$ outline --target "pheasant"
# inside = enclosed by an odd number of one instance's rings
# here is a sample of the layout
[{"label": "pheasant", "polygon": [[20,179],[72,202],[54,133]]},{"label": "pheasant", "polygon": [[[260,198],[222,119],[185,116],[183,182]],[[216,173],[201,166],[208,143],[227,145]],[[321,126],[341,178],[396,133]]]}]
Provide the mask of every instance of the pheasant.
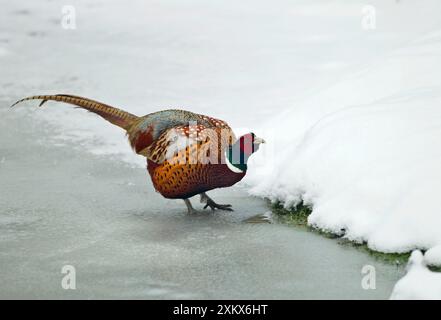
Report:
[{"label": "pheasant", "polygon": [[91,99],[71,95],[59,94],[51,95],[32,96],[17,101],[12,107],[24,101],[37,99],[42,100],[39,107],[48,101],[55,101],[67,103],[85,109],[98,115],[113,124],[125,130],[130,144],[133,150],[147,159],[147,169],[154,187],[163,197],[170,199],[183,199],[187,207],[189,214],[195,212],[189,198],[200,194],[200,202],[205,204],[204,209],[208,208],[232,211],[231,204],[218,204],[209,197],[206,192],[213,189],[232,186],[243,178],[247,171],[247,163],[250,156],[259,149],[259,144],[266,142],[252,133],[248,133],[236,139],[233,131],[226,122],[212,117],[183,110],[174,109],[158,111],[140,117],[122,110]]}]

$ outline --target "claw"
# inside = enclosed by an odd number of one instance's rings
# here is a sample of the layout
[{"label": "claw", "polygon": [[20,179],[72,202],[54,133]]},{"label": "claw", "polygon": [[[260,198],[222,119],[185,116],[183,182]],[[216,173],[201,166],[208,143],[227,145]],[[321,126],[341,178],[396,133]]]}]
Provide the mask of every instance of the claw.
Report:
[{"label": "claw", "polygon": [[233,211],[232,206],[229,204],[219,204],[215,203],[212,199],[208,198],[205,207],[204,205],[204,209],[210,207],[213,212],[216,209],[228,211]]},{"label": "claw", "polygon": [[202,203],[206,203],[203,209],[205,209],[209,207],[213,211],[216,209],[228,211],[233,211],[231,204],[218,204],[215,202],[214,202],[205,192],[200,194],[200,202]]}]

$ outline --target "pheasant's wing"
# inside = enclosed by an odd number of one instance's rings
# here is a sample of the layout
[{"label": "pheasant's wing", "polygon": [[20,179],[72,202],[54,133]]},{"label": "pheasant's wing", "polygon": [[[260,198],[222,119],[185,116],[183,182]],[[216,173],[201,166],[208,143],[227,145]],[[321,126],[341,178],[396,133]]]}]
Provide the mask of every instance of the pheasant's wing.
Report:
[{"label": "pheasant's wing", "polygon": [[206,142],[206,127],[202,125],[196,125],[192,126],[186,125],[178,126],[168,129],[164,132],[150,145],[144,150],[146,157],[156,163],[162,163],[166,160],[170,161],[181,151],[194,145],[201,145]]},{"label": "pheasant's wing", "polygon": [[[165,111],[161,112],[162,121],[153,121],[152,116],[148,115],[146,121],[142,122],[135,126],[136,130],[132,134],[129,130],[129,138],[133,147],[137,153],[142,154],[155,163],[162,163],[166,160],[172,160],[182,150],[188,147],[192,150],[197,150],[197,154],[208,154],[211,162],[215,156],[229,144],[235,141],[235,137],[233,132],[226,122],[218,119],[185,111],[176,110],[172,112]],[[192,147],[197,145],[197,149]]]},{"label": "pheasant's wing", "polygon": [[226,147],[236,142],[236,137],[231,127],[225,121],[215,118],[208,116],[202,116],[207,123],[206,128],[203,132],[208,138],[209,148],[214,151],[216,151],[220,158],[223,154]]},{"label": "pheasant's wing", "polygon": [[[180,126],[170,129],[165,132],[145,150],[146,157],[157,164],[167,161],[171,163],[221,163],[222,159],[223,151],[233,141],[234,137],[231,130],[227,129],[222,129],[218,127],[210,128],[203,125],[196,125],[192,126]],[[180,152],[186,149],[188,152]]]}]

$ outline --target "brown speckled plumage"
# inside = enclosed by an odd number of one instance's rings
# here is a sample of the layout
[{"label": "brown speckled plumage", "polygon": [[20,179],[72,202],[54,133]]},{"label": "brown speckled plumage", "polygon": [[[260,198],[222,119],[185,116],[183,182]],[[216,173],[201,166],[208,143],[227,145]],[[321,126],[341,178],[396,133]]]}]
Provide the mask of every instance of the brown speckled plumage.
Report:
[{"label": "brown speckled plumage", "polygon": [[[226,165],[225,152],[236,140],[234,133],[225,121],[183,110],[176,109],[159,111],[140,117],[96,101],[72,95],[42,95],[23,99],[14,104],[28,100],[38,99],[42,100],[40,106],[47,101],[52,100],[72,104],[97,114],[112,123],[126,130],[129,141],[135,152],[147,158],[147,168],[155,189],[166,198],[178,199],[186,199],[200,193],[206,197],[211,208],[223,208],[205,195],[206,191],[217,188],[227,187],[235,184],[244,177],[245,171],[238,171],[234,172]],[[183,145],[178,145],[183,138],[186,143]]]},{"label": "brown speckled plumage", "polygon": [[154,186],[157,191],[167,198],[178,198],[185,199],[212,189],[226,187],[233,185],[239,181],[245,176],[245,172],[239,173],[235,173],[230,170],[224,162],[220,164],[205,164],[197,163],[193,164],[189,163],[180,164],[174,161],[186,158],[188,163],[189,156],[192,152],[196,152],[194,144],[179,152],[171,161],[167,160],[160,164],[148,160],[148,169]]},{"label": "brown speckled plumage", "polygon": [[[156,139],[152,139],[152,143],[139,152],[147,157],[148,169],[155,189],[166,198],[178,198],[185,199],[212,189],[231,186],[243,178],[244,173],[234,173],[225,165],[225,148],[232,144],[236,139],[231,129],[224,121],[182,110],[161,110],[157,116],[170,125],[158,135]],[[167,157],[167,152],[173,135],[182,137],[189,140],[188,146]],[[156,130],[154,126],[149,126],[142,132],[137,134],[137,140],[150,140],[142,135],[150,135]],[[142,120],[140,125],[136,128],[142,127]],[[146,120],[150,120],[149,114]],[[170,118],[170,113],[174,114]],[[136,141],[134,145],[136,150]]]}]

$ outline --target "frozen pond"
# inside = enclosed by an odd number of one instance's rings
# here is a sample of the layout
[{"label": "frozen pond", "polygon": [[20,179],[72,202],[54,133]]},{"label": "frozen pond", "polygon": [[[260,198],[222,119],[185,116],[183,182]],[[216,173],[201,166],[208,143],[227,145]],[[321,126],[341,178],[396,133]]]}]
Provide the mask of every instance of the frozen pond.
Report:
[{"label": "frozen pond", "polygon": [[[129,5],[117,0],[75,1],[76,29],[62,28],[64,3],[46,0],[3,2],[0,15],[0,226],[0,298],[139,298],[143,299],[216,298],[349,298],[388,298],[396,281],[404,274],[402,269],[375,260],[369,255],[316,234],[277,223],[250,223],[248,219],[269,212],[264,200],[249,197],[243,186],[209,192],[215,201],[233,204],[234,212],[204,212],[188,217],[183,201],[167,201],[153,190],[142,159],[133,155],[120,130],[85,112],[48,103],[46,110],[37,110],[34,102],[11,110],[7,107],[18,98],[34,94],[69,93],[96,99],[139,115],[170,107],[187,109],[226,120],[235,130],[246,129],[266,137],[258,131],[268,119],[296,108],[302,100],[314,96],[353,72],[368,69],[370,64],[438,24],[437,12],[414,2],[370,1],[377,9],[378,29],[363,30],[361,22],[365,1],[280,1],[276,6],[266,1],[218,1],[134,0]],[[71,264],[76,269],[77,285],[76,290],[63,290],[61,268]],[[376,290],[363,290],[361,269],[365,264],[376,267]],[[335,101],[345,101],[343,95]]]},{"label": "frozen pond", "polygon": [[[316,234],[279,224],[248,223],[245,219],[268,211],[265,201],[248,197],[240,187],[211,192],[215,200],[234,204],[235,212],[205,212],[192,216],[187,215],[184,202],[165,200],[153,190],[144,169],[130,167],[114,159],[94,156],[68,147],[49,147],[41,143],[41,138],[50,133],[50,129],[41,129],[30,116],[23,117],[22,112],[5,108],[2,100],[0,119],[0,182],[0,281],[1,285],[0,298],[134,298],[151,299],[254,298],[283,299],[306,298],[388,298],[394,284],[403,273],[394,266],[384,264],[363,253]],[[75,290],[64,290],[61,286],[63,265],[75,266],[77,282]],[[376,266],[376,290],[364,290],[361,285],[363,265]]]}]

